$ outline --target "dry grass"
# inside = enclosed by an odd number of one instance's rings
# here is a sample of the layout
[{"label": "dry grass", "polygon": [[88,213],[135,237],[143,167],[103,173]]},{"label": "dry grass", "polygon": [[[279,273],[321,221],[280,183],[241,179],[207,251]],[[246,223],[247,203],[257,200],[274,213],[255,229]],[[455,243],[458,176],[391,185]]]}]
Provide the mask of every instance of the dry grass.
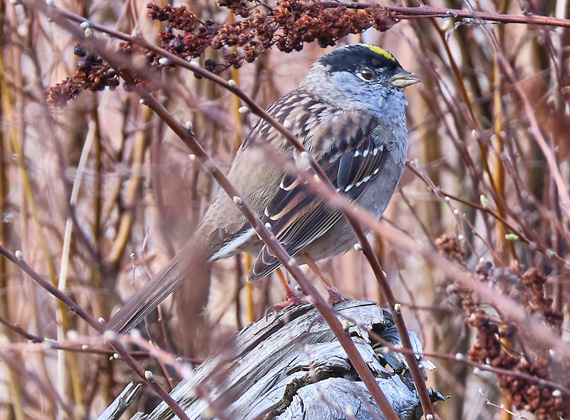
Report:
[{"label": "dry grass", "polygon": [[[570,30],[562,27],[524,24],[493,24],[474,19],[404,19],[385,32],[370,29],[361,35],[347,35],[339,43],[364,41],[390,49],[406,69],[419,75],[424,83],[406,90],[409,103],[410,164],[384,219],[372,235],[376,252],[405,316],[407,327],[418,332],[437,366],[428,383],[452,399],[436,406],[441,419],[505,419],[517,416],[490,404],[481,396],[526,418],[557,419],[556,411],[570,414],[570,347],[567,343],[570,309],[568,186],[570,182]],[[140,104],[138,94],[122,86],[97,92],[83,91],[63,108],[47,104],[45,90],[76,72],[75,37],[35,8],[1,2],[0,130],[0,243],[12,252],[20,249],[26,262],[95,317],[106,318],[172,257],[192,233],[217,186],[172,132],[150,109]],[[74,413],[78,419],[97,415],[135,375],[119,361],[110,360],[111,351],[89,326],[34,283],[3,257],[0,261],[0,327],[0,419],[53,418]],[[261,317],[268,306],[284,298],[276,277],[246,287],[242,278],[248,264],[244,256],[212,264],[210,296],[206,310],[208,335],[191,335],[169,299],[162,307],[162,321],[150,330],[159,347],[198,361],[222,345],[225,339],[252,319]],[[228,169],[237,145],[257,118],[236,112],[241,103],[228,91],[179,67],[161,70],[161,84],[153,93],[180,122],[190,121],[200,143],[223,169]],[[325,52],[314,43],[288,55],[274,48],[252,63],[221,71],[220,76],[232,79],[263,108],[300,83],[309,65]],[[156,44],[163,25],[148,18],[144,2],[83,2],[72,0],[56,5],[126,34],[139,33]],[[346,297],[384,301],[372,271],[362,255],[354,251],[319,264]],[[570,17],[569,1],[496,1],[434,1],[431,6],[521,15],[521,11],[563,18]],[[194,1],[189,7],[202,21],[231,22],[228,10],[208,1]],[[168,388],[169,382],[155,357],[141,357],[140,362]],[[208,58],[222,64],[227,50],[208,49],[197,61],[205,65]],[[144,391],[137,410],[157,403],[151,392]],[[96,36],[115,51],[118,41],[96,32]]]}]

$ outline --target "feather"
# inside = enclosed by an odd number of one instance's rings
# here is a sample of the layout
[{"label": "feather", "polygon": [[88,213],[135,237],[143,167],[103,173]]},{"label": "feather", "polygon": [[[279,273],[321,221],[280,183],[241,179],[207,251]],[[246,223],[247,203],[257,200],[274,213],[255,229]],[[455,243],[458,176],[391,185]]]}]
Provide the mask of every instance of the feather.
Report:
[{"label": "feather", "polygon": [[[340,111],[337,115],[321,125],[304,143],[311,143],[314,149],[323,151],[314,157],[336,189],[352,200],[357,200],[370,182],[377,176],[386,156],[374,141],[373,131],[378,123],[374,116],[364,111]],[[293,175],[287,174],[283,178],[279,189],[266,207],[262,221],[269,224],[276,237],[290,255],[296,254],[325,233],[341,219],[342,212],[331,208]],[[264,244],[248,276],[248,281],[256,281],[273,272],[281,263]]]}]

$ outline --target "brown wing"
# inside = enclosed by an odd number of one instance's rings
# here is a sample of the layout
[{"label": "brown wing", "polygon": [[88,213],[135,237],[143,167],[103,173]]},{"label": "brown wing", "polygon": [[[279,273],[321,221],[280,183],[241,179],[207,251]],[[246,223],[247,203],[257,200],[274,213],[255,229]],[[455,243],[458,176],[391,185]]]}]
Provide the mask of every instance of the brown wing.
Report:
[{"label": "brown wing", "polygon": [[[336,189],[355,201],[360,196],[370,181],[376,177],[382,165],[385,155],[382,145],[376,145],[372,139],[372,131],[378,125],[375,117],[365,112],[350,111],[339,115],[322,125],[315,134],[314,149],[325,151],[315,157]],[[327,232],[342,217],[342,213],[329,207],[311,191],[295,175],[285,175],[277,192],[267,206],[262,221],[270,226],[279,241],[290,255],[295,255],[309,244]],[[266,245],[261,250],[247,280],[255,281],[267,276],[280,265],[279,261]]]}]

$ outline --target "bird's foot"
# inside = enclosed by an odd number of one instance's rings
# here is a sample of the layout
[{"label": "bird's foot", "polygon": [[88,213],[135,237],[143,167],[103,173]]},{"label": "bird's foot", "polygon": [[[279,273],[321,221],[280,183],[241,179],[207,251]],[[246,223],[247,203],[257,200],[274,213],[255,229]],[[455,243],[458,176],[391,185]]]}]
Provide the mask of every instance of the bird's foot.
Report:
[{"label": "bird's foot", "polygon": [[332,306],[336,304],[341,302],[348,301],[349,299],[345,297],[340,293],[336,287],[332,286],[331,287],[327,287],[327,291],[329,296],[327,302]]},{"label": "bird's foot", "polygon": [[277,313],[291,306],[296,305],[306,305],[311,303],[309,301],[301,297],[291,289],[287,293],[287,297],[285,301],[275,304],[269,307],[266,311],[265,315],[266,319],[273,313]]}]

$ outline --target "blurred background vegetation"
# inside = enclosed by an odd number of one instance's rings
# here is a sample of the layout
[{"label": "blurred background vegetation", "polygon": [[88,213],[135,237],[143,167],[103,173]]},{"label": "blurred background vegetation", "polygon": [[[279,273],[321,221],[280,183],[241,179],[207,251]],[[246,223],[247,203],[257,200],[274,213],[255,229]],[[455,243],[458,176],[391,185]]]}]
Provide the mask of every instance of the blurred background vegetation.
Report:
[{"label": "blurred background vegetation", "polygon": [[[422,84],[407,89],[410,163],[383,221],[431,252],[440,254],[472,273],[472,277],[510,303],[514,302],[533,320],[567,341],[569,328],[569,207],[565,206],[570,176],[570,29],[556,26],[505,24],[450,18],[401,20],[384,33],[373,29],[341,38],[338,44],[364,41],[390,50],[407,70],[421,76]],[[188,150],[150,109],[140,104],[137,94],[122,86],[82,92],[65,106],[48,104],[46,90],[74,74],[86,62],[76,38],[35,9],[4,0],[0,1],[0,122],[0,243],[12,252],[20,249],[26,262],[96,317],[107,318],[178,251],[192,233],[218,186],[197,162],[188,158]],[[554,388],[475,369],[455,355],[553,381],[568,390],[569,352],[558,354],[528,331],[511,323],[508,309],[468,289],[422,253],[406,252],[375,234],[374,247],[406,317],[407,327],[419,333],[426,352],[435,354],[436,371],[429,374],[429,385],[452,398],[436,406],[442,419],[507,419],[519,416],[487,403],[501,404],[526,418],[555,418],[567,405]],[[134,376],[87,326],[3,257],[0,271],[0,419],[66,418],[65,404],[79,418],[96,417]],[[157,346],[198,362],[221,346],[228,337],[285,297],[277,279],[270,278],[248,287],[242,279],[249,263],[246,255],[212,264],[210,298],[205,307],[208,335],[193,336],[170,298],[163,306],[160,321],[148,330]],[[238,145],[258,118],[238,112],[241,102],[212,81],[196,78],[187,69],[161,67],[161,86],[153,93],[181,123],[190,122],[199,141],[221,167],[227,170]],[[209,67],[213,59],[221,77],[233,80],[264,108],[300,83],[311,63],[329,50],[310,42],[300,51],[285,53],[274,48],[238,68],[223,66],[234,48],[208,49],[194,61]],[[145,1],[97,2],[66,0],[55,5],[127,34],[139,34],[158,45],[166,24],[149,19]],[[375,277],[362,255],[354,251],[319,264],[345,296],[383,302]],[[569,0],[433,1],[429,6],[500,13],[570,17]],[[228,23],[242,19],[213,1],[187,1],[183,3],[203,22]],[[167,387],[178,379],[165,377],[155,357],[142,357],[140,362]],[[158,402],[146,389],[136,408],[143,409]],[[419,6],[420,1],[386,1],[385,6]],[[96,33],[111,48],[117,48],[118,41]],[[67,350],[52,349],[56,343]]]}]

